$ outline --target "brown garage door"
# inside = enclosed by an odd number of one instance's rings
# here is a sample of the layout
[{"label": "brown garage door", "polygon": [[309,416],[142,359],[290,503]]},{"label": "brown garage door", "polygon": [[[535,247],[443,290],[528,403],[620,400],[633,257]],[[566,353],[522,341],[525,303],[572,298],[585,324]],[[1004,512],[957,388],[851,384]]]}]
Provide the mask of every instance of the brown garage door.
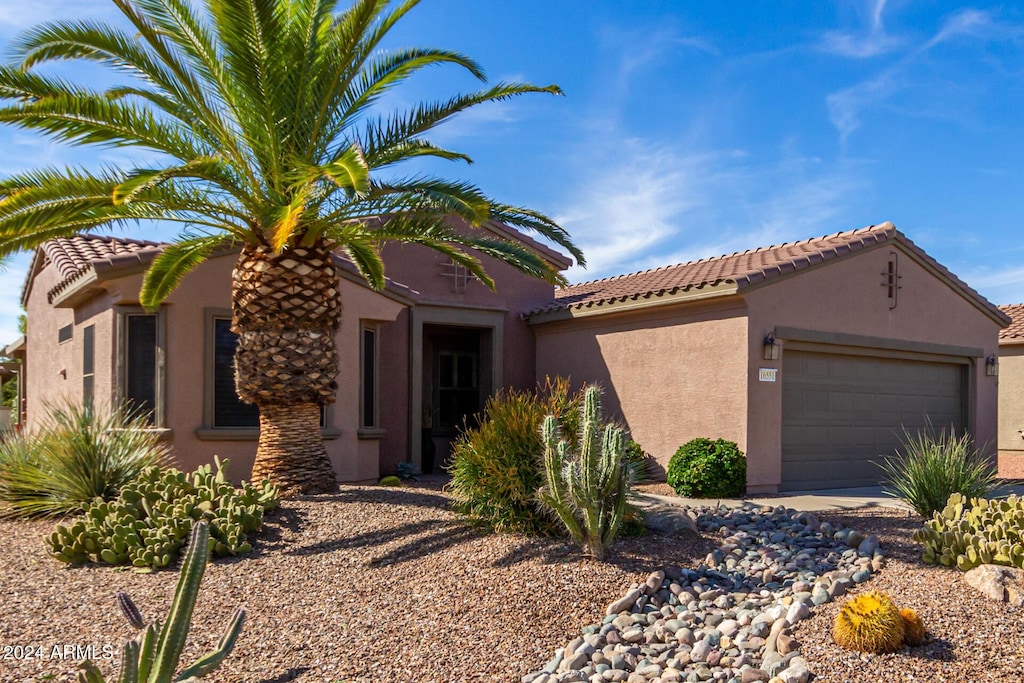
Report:
[{"label": "brown garage door", "polygon": [[878,485],[882,473],[875,463],[881,454],[891,454],[898,447],[904,428],[913,433],[925,426],[927,418],[937,428],[955,426],[959,433],[965,423],[964,392],[965,366],[951,363],[927,362],[789,350],[784,355],[782,373],[782,489],[790,491]]}]

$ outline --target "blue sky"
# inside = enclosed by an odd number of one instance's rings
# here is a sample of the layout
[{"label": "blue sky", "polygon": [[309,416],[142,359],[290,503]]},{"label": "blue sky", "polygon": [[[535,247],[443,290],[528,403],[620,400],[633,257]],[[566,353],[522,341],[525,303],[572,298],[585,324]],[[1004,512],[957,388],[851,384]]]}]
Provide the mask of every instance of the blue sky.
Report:
[{"label": "blue sky", "polygon": [[[432,170],[473,181],[498,199],[539,209],[558,219],[586,252],[590,268],[569,271],[574,282],[845,230],[887,220],[996,304],[1024,301],[1023,229],[1024,205],[1024,8],[1011,3],[962,3],[904,0],[683,2],[676,0],[425,0],[392,34],[392,46],[426,45],[459,50],[481,61],[490,78],[560,84],[566,97],[533,96],[476,110],[440,129],[434,138],[474,157],[472,167],[447,165]],[[0,128],[0,176],[45,164],[137,163],[144,158],[129,150],[74,150],[12,128]],[[0,3],[0,41],[5,47],[16,34],[37,22],[63,17],[116,18],[108,0],[23,0]],[[388,103],[393,107],[475,88],[474,81],[455,71],[440,70],[409,81]],[[0,343],[12,340],[27,258],[22,257],[0,276]],[[135,236],[160,239],[174,233],[140,227]]]}]

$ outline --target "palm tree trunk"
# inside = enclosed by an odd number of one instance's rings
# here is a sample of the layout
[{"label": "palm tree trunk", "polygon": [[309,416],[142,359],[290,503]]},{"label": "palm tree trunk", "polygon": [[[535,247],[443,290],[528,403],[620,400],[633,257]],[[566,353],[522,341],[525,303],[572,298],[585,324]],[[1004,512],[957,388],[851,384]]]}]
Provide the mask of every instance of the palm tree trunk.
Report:
[{"label": "palm tree trunk", "polygon": [[335,402],[338,366],[334,337],[340,323],[339,276],[329,249],[321,242],[310,248],[289,248],[276,255],[264,247],[244,246],[233,273],[232,298],[233,317],[232,330],[239,336],[235,359],[236,389],[241,400],[257,405],[260,411],[260,438],[252,474],[253,480],[269,479],[285,493],[318,493],[336,490],[337,481],[320,434],[320,406]]}]

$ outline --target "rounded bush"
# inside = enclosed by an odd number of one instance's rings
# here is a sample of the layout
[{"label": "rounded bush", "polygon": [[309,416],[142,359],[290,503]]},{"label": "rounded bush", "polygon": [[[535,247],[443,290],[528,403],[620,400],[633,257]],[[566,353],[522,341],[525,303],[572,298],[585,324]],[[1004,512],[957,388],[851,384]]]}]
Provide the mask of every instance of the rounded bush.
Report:
[{"label": "rounded bush", "polygon": [[746,463],[744,455],[739,449],[736,443],[720,439],[696,438],[681,446],[671,458],[667,471],[667,482],[680,496],[703,498],[717,498],[737,496],[744,494],[746,489]]},{"label": "rounded bush", "polygon": [[380,479],[378,483],[380,486],[391,487],[401,487],[402,483],[399,477],[392,475],[390,476],[386,476]]}]

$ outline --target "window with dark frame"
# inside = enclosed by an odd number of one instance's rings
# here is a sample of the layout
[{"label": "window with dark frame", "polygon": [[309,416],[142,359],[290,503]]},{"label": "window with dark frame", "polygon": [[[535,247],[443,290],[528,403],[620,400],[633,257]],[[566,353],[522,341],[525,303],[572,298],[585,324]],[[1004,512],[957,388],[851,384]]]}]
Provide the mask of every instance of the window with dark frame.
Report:
[{"label": "window with dark frame", "polygon": [[83,402],[85,406],[90,407],[93,405],[95,388],[94,383],[95,353],[95,325],[89,325],[83,329],[82,339],[83,343]]},{"label": "window with dark frame", "polygon": [[124,314],[124,370],[123,399],[131,410],[148,414],[148,422],[154,425],[157,408],[158,336],[158,316],[154,314]]},{"label": "window with dark frame", "polygon": [[377,338],[376,329],[367,326],[362,328],[361,343],[361,397],[360,426],[364,428],[378,428],[377,403]]},{"label": "window with dark frame", "polygon": [[58,343],[61,344],[70,341],[73,337],[73,324],[69,324],[58,329]]},{"label": "window with dark frame", "polygon": [[214,318],[214,366],[213,389],[213,428],[254,428],[259,426],[259,412],[257,406],[243,402],[237,395],[234,373],[234,357],[239,337],[230,329],[231,320],[224,318]]},{"label": "window with dark frame", "polygon": [[[237,393],[235,378],[234,359],[238,343],[238,337],[231,329],[231,320],[227,317],[213,317],[213,390],[212,394],[213,408],[212,428],[227,429],[259,429],[259,411],[257,406],[243,402]],[[324,429],[326,422],[326,406],[320,406],[320,427]]]}]

